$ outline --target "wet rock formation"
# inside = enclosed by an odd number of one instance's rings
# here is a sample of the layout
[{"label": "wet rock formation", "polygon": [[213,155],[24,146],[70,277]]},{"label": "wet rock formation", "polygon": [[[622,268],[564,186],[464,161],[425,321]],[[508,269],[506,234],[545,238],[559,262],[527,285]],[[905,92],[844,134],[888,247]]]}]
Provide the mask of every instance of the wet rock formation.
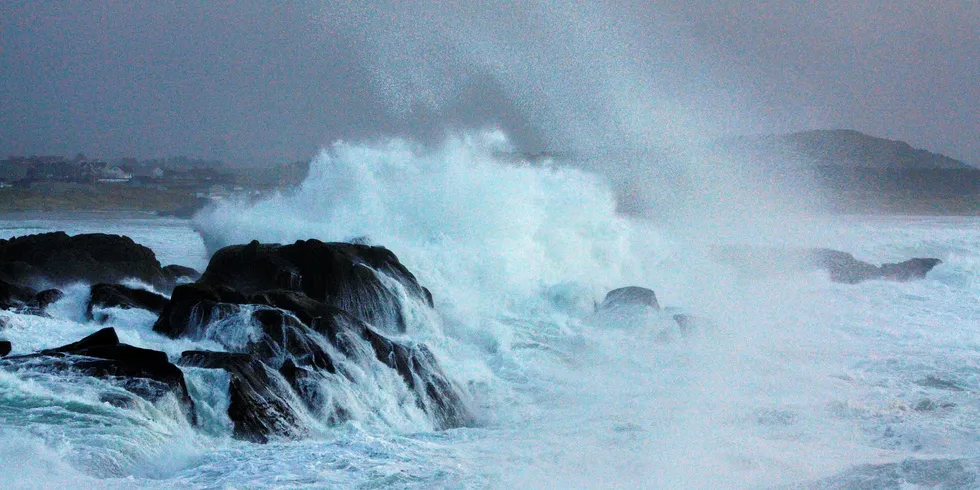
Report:
[{"label": "wet rock formation", "polygon": [[143,289],[132,288],[116,284],[105,284],[101,283],[93,285],[90,289],[91,293],[87,308],[87,314],[89,318],[93,318],[93,308],[105,308],[144,309],[159,314],[169,302],[166,297]]},{"label": "wet rock formation", "polygon": [[104,379],[152,402],[168,394],[175,395],[188,419],[194,421],[196,417],[193,402],[189,395],[183,373],[178,367],[169,362],[167,355],[163,352],[135,347],[120,342],[113,328],[104,328],[76,342],[56,348],[44,350],[33,354],[6,357],[0,363],[4,369],[30,368],[36,371],[68,373],[78,373]]},{"label": "wet rock formation", "polygon": [[392,337],[406,332],[406,311],[410,308],[430,308],[431,296],[387,248],[309,240],[287,245],[251,243],[218,250],[198,282],[177,286],[155,325],[154,331],[175,338],[220,338],[229,352],[187,351],[181,356],[180,365],[208,369],[224,369],[230,376],[228,413],[237,437],[262,443],[272,437],[296,437],[302,435],[304,413],[328,422],[344,420],[348,411],[317,381],[329,378],[356,385],[366,383],[363,372],[386,368],[405,385],[414,405],[425,413],[437,429],[465,425],[471,419],[460,391],[448,378],[427,346]]}]

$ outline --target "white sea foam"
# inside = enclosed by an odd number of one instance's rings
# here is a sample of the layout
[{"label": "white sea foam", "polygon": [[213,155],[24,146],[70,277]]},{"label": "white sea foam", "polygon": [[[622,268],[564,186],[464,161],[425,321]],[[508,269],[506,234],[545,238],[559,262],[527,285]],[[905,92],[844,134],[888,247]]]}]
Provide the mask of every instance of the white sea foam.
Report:
[{"label": "white sea foam", "polygon": [[[739,274],[711,258],[712,228],[666,229],[617,215],[611,190],[596,176],[551,164],[533,165],[497,157],[507,142],[493,132],[458,136],[432,150],[399,139],[370,145],[337,144],[314,160],[310,177],[298,191],[250,204],[224,203],[198,216],[193,223],[211,247],[252,240],[283,242],[313,237],[328,240],[360,238],[391,248],[434,294],[438,315],[413,312],[406,337],[430,344],[449,375],[469,392],[480,426],[434,433],[422,416],[398,409],[399,378],[361,370],[384,389],[356,393],[339,381],[333,390],[365,414],[339,426],[322,428],[305,441],[258,445],[231,441],[222,377],[189,369],[186,375],[205,427],[191,430],[160,406],[128,411],[98,403],[99,380],[72,388],[53,379],[6,373],[0,381],[3,430],[16,432],[26,455],[41,454],[57,466],[51,474],[19,476],[57,483],[75,477],[85,482],[145,486],[380,486],[752,488],[817,479],[860,464],[899,461],[909,457],[976,458],[980,453],[974,394],[980,387],[973,361],[980,350],[980,232],[975,219],[827,219],[810,221],[807,232],[779,236],[787,245],[836,247],[875,263],[930,255],[946,261],[920,282],[835,285],[820,273],[792,277],[760,278]],[[19,354],[70,342],[101,327],[78,316],[85,288],[77,288],[55,306],[53,320],[2,313],[10,324],[4,332]],[[132,312],[109,311],[109,321],[124,341],[168,352],[173,357],[188,348],[221,349],[242,339],[218,324],[213,339],[172,341],[150,332],[151,319]],[[592,317],[593,306],[608,289],[627,285],[653,287],[665,311],[646,310],[623,321]],[[684,338],[672,330],[672,313],[690,311],[710,319],[714,326]],[[915,383],[932,375],[957,384],[965,391],[944,390]],[[142,233],[159,239],[150,223],[125,230],[139,241]],[[93,420],[112,420],[113,431],[90,429]]]}]

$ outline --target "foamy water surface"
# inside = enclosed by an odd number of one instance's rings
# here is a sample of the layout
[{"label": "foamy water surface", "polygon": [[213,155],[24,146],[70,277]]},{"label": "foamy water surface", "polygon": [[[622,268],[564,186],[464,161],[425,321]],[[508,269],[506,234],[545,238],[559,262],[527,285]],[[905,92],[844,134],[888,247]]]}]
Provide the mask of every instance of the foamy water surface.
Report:
[{"label": "foamy water surface", "polygon": [[[821,273],[757,278],[711,259],[712,229],[675,230],[615,214],[615,199],[601,179],[576,170],[497,162],[492,135],[475,140],[463,138],[426,152],[396,140],[377,146],[337,146],[318,157],[302,189],[255,204],[224,203],[193,220],[81,215],[25,215],[0,218],[0,238],[47,231],[122,233],[155,250],[162,261],[204,268],[208,248],[252,240],[287,242],[310,237],[326,240],[364,239],[391,248],[434,294],[439,318],[419,320],[406,336],[429,344],[451,377],[468,393],[478,420],[476,426],[437,432],[406,413],[380,417],[388,391],[373,392],[366,412],[339,426],[322,426],[307,439],[259,445],[232,440],[221,376],[207,370],[184,370],[203,423],[191,428],[166,401],[123,410],[99,401],[105,382],[83,378],[70,381],[33,372],[0,372],[0,422],[3,487],[212,487],[517,488],[522,487],[763,488],[817,481],[864,465],[939,460],[926,471],[903,470],[899,485],[928,487],[931,481],[969,489],[980,454],[978,420],[980,381],[980,220],[970,218],[862,217],[813,218],[796,223],[793,234],[776,237],[781,245],[834,247],[875,263],[934,256],[945,261],[920,282],[833,284]],[[44,318],[1,313],[7,325],[0,335],[13,341],[16,354],[71,342],[102,327],[83,318],[87,288],[79,285]],[[153,316],[144,312],[112,310],[109,321],[126,343],[167,351],[174,360],[185,348],[221,349],[214,341],[169,340],[152,332]],[[626,285],[651,286],[666,309],[637,320],[594,318],[593,306],[609,289]],[[679,336],[670,315],[683,310],[711,319],[691,337]],[[828,488],[878,488],[846,474],[844,480],[822,480]],[[773,243],[758,235],[742,237],[746,243]]]}]

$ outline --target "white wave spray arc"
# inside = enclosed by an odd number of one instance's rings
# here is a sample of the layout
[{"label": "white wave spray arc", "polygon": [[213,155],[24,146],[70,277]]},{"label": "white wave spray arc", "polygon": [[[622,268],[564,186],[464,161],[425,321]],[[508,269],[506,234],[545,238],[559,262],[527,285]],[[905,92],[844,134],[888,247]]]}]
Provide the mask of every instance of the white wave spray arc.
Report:
[{"label": "white wave spray arc", "polygon": [[[805,300],[806,281],[781,284],[747,282],[706,258],[700,243],[672,236],[617,214],[615,195],[601,178],[579,170],[520,162],[502,156],[509,148],[504,134],[492,131],[460,134],[431,149],[400,138],[367,145],[337,143],[314,159],[308,177],[299,189],[250,203],[222,202],[195,216],[194,224],[210,248],[251,241],[284,242],[310,238],[339,241],[364,240],[390,248],[433,294],[443,322],[427,331],[407,332],[433,346],[453,378],[471,390],[483,417],[503,440],[522,439],[517,456],[496,455],[495,462],[510,483],[554,483],[554,474],[570,485],[635,485],[731,486],[735,472],[746,485],[799,480],[861,458],[848,448],[838,426],[820,415],[833,389],[821,374],[838,366],[817,363],[804,369],[795,359],[806,358],[817,343],[829,349],[812,312],[821,306]],[[627,285],[651,287],[665,305],[689,305],[717,320],[719,329],[696,339],[664,344],[655,328],[600,328],[589,321],[594,303],[609,289]],[[807,421],[806,437],[771,442],[754,421],[773,410]],[[490,437],[469,447],[479,454],[500,452],[501,439]],[[512,467],[523,456],[531,463]]]}]

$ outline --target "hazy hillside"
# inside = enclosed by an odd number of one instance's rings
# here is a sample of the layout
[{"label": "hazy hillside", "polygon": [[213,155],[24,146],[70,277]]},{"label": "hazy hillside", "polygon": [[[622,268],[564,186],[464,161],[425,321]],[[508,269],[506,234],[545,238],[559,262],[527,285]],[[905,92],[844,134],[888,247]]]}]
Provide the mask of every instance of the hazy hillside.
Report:
[{"label": "hazy hillside", "polygon": [[889,140],[868,135],[852,130],[839,129],[835,130],[815,130],[775,136],[802,158],[818,165],[888,169],[973,169],[973,167],[944,155],[914,148],[904,141]]},{"label": "hazy hillside", "polygon": [[780,147],[779,156],[770,163],[779,165],[782,157],[787,157],[813,171],[827,198],[826,206],[835,212],[856,213],[944,214],[977,214],[980,210],[980,169],[943,155],[912,147],[908,143],[875,137],[852,130],[816,130],[763,138],[768,149]]}]

